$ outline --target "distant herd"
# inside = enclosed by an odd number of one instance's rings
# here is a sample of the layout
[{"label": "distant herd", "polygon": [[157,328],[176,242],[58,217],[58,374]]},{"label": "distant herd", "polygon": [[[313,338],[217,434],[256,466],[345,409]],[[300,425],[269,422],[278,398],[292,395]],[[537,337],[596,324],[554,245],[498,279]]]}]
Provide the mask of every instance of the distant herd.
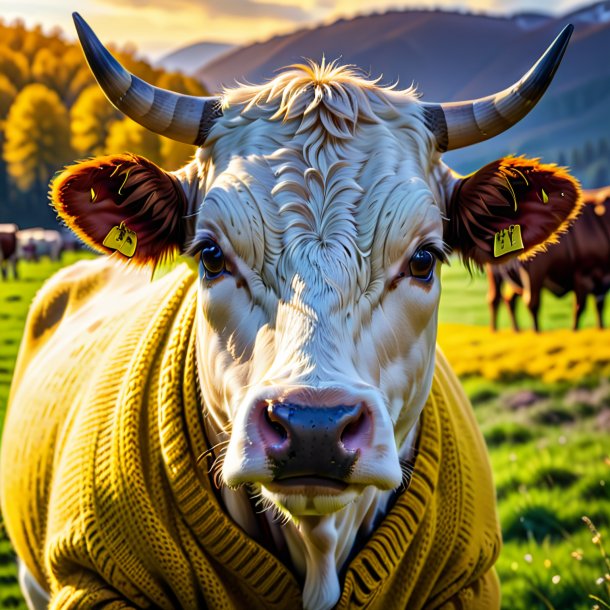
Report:
[{"label": "distant herd", "polygon": [[12,223],[0,224],[0,272],[3,280],[7,280],[12,275],[13,279],[18,279],[17,263],[21,260],[38,262],[42,257],[46,256],[53,261],[59,261],[62,253],[67,250],[75,250],[81,247],[80,243],[71,233],[62,231],[39,228],[20,229],[16,224]]}]

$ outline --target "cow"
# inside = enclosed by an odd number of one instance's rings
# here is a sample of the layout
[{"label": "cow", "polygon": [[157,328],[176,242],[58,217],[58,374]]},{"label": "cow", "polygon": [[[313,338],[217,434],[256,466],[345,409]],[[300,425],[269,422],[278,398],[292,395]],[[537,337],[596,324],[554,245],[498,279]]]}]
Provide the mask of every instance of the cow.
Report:
[{"label": "cow", "polygon": [[18,279],[17,264],[18,257],[17,254],[17,239],[18,225],[11,223],[0,224],[0,270],[3,280],[8,279],[9,270],[12,266],[13,279]]},{"label": "cow", "polygon": [[[500,304],[503,299],[508,309],[513,330],[520,331],[515,311],[518,297],[522,296],[531,314],[535,331],[540,331],[538,316],[541,299],[541,291],[544,287],[557,297],[561,297],[573,290],[575,297],[572,330],[577,330],[589,293],[595,296],[597,325],[600,329],[604,327],[603,316],[606,294],[610,287],[610,186],[602,188],[582,191],[583,204],[581,213],[569,230],[555,243],[549,244],[546,250],[527,260],[513,260],[503,265],[486,265],[488,284],[487,300],[490,308],[491,330],[497,330],[497,317]],[[508,286],[507,294],[502,294],[505,281]]]},{"label": "cow", "polygon": [[[92,73],[115,106],[148,129],[198,146],[194,161],[170,174],[139,155],[125,154],[98,157],[66,168],[53,182],[50,196],[58,214],[85,243],[108,256],[67,267],[45,284],[30,309],[14,377],[2,443],[0,481],[5,525],[21,562],[21,581],[32,608],[45,594],[50,608],[341,608],[499,608],[499,587],[494,566],[501,544],[489,459],[468,401],[436,342],[441,265],[452,248],[469,264],[480,265],[535,251],[568,226],[580,208],[579,183],[555,166],[523,158],[501,158],[465,178],[454,173],[441,161],[441,154],[495,136],[523,117],[538,101],[558,67],[573,29],[568,25],[524,78],[504,91],[478,100],[447,104],[420,101],[414,90],[396,91],[332,61],[292,66],[264,85],[238,86],[218,97],[190,97],[153,87],[122,68],[80,16],[73,17]],[[501,240],[519,228],[519,247]],[[150,269],[163,268],[150,282]],[[185,263],[169,264],[177,253]]]},{"label": "cow", "polygon": [[37,228],[24,229],[17,232],[17,247],[18,255],[20,259],[38,262],[42,256],[48,256],[50,260],[55,262],[60,261],[63,248],[63,241],[61,233],[58,230]]}]

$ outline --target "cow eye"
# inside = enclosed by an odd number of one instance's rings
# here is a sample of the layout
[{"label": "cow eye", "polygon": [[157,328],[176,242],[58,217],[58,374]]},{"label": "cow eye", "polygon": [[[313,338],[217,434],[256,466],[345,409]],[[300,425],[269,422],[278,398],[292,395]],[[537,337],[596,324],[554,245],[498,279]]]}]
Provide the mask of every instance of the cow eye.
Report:
[{"label": "cow eye", "polygon": [[205,239],[201,245],[200,256],[200,267],[204,277],[209,280],[214,279],[222,275],[225,270],[225,258],[220,246],[210,239]]},{"label": "cow eye", "polygon": [[429,249],[421,248],[415,252],[409,263],[410,272],[412,277],[426,281],[429,281],[432,277],[436,261],[436,257]]}]

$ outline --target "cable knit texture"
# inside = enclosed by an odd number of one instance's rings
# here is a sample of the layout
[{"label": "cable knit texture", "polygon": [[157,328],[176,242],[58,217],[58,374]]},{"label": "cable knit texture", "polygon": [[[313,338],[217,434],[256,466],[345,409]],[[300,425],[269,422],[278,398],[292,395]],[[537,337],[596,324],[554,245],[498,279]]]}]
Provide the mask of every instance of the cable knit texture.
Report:
[{"label": "cable knit texture", "polygon": [[[103,259],[70,267],[47,282],[31,308],[17,365],[2,445],[1,485],[3,514],[16,551],[36,578],[51,592],[51,610],[147,608],[178,609],[301,609],[301,590],[297,578],[272,554],[250,538],[222,511],[205,468],[196,459],[207,449],[203,432],[204,412],[197,397],[195,350],[196,281],[186,264],[152,283]],[[442,354],[438,352],[433,389],[423,413],[413,479],[384,520],[345,570],[338,609],[499,609],[499,589],[493,565],[501,546],[493,488],[485,446],[464,393]]]}]

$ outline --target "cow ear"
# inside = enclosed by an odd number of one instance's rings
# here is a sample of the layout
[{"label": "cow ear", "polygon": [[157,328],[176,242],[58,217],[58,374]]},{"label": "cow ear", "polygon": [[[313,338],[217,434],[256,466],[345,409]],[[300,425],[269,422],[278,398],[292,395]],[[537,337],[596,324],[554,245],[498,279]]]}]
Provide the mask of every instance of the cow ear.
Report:
[{"label": "cow ear", "polygon": [[502,263],[514,257],[526,259],[555,242],[560,234],[566,231],[579,212],[582,204],[579,183],[562,168],[552,164],[542,164],[536,159],[528,159],[521,157],[507,157],[493,162],[469,176],[463,177],[455,189],[448,210],[449,219],[446,230],[445,241],[460,253],[465,262],[481,266],[485,263]]},{"label": "cow ear", "polygon": [[51,188],[51,200],[59,215],[74,232],[89,245],[100,252],[109,253],[118,252],[122,258],[130,259],[139,264],[158,263],[174,255],[183,248],[186,239],[184,217],[187,212],[187,200],[181,185],[175,176],[166,172],[146,159],[135,155],[125,154],[100,157],[79,163],[65,169],[54,181]]}]

